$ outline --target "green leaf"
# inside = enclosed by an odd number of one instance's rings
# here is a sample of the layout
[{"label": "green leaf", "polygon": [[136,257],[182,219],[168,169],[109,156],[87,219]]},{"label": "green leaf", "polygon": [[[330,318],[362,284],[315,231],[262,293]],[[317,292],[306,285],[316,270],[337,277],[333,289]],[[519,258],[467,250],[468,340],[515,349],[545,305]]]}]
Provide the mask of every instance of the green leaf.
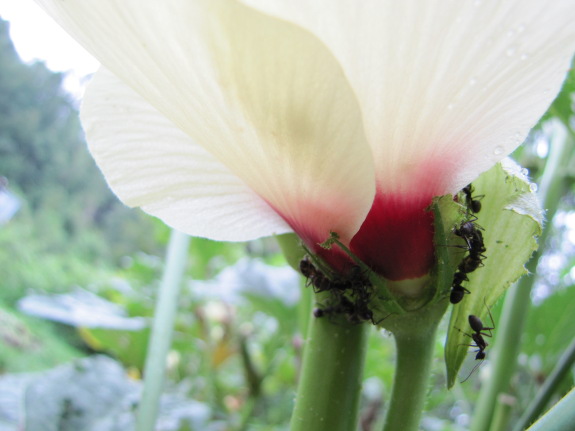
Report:
[{"label": "green leaf", "polygon": [[540,124],[552,117],[555,116],[561,119],[566,125],[570,125],[570,119],[574,114],[574,110],[575,78],[575,60],[574,60],[560,93],[550,107],[545,116],[541,119]]},{"label": "green leaf", "polygon": [[549,411],[527,430],[529,431],[565,431],[572,430],[575,419],[575,389],[573,389],[564,397]]},{"label": "green leaf", "polygon": [[568,288],[559,290],[547,298],[539,305],[531,309],[525,327],[522,351],[530,356],[537,355],[542,359],[542,370],[546,375],[554,368],[561,353],[567,348],[573,337],[573,316],[575,312],[575,286],[569,286]]},{"label": "green leaf", "polygon": [[[464,298],[462,302],[454,306],[451,316],[445,353],[449,389],[454,384],[461,365],[468,353],[468,344],[473,344],[470,337],[463,334],[472,332],[468,322],[468,315],[478,316],[486,327],[492,326],[488,317],[488,310],[514,281],[527,272],[524,265],[537,247],[536,237],[541,234],[543,216],[534,192],[534,188],[523,174],[520,167],[509,159],[507,159],[479,177],[473,184],[475,191],[474,196],[482,196],[482,209],[478,214],[476,223],[483,228],[483,234],[487,257],[484,262],[485,266],[479,268],[468,275],[470,281],[463,284],[471,293]],[[486,338],[487,344],[491,340]]]}]

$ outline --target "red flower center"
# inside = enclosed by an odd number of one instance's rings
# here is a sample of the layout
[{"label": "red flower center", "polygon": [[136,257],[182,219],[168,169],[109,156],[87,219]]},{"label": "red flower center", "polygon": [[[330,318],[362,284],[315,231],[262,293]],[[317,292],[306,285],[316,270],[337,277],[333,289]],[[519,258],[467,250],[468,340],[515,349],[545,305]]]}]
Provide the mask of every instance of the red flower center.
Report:
[{"label": "red flower center", "polygon": [[425,210],[431,203],[432,197],[419,197],[415,199],[411,196],[377,193],[371,209],[357,234],[353,238],[350,245],[351,251],[361,259],[376,272],[390,280],[398,280],[421,277],[429,272],[434,262],[433,225],[433,213]]}]

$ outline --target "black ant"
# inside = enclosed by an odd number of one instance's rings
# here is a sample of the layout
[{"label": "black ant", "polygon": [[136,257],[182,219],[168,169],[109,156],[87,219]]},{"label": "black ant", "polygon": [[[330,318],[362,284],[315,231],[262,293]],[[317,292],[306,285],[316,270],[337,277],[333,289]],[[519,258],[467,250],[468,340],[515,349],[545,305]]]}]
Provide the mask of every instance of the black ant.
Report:
[{"label": "black ant", "polygon": [[481,253],[485,251],[483,236],[481,232],[482,228],[476,223],[477,217],[473,217],[472,219],[464,221],[457,227],[453,228],[453,233],[463,239],[464,239],[467,244],[467,249],[471,252]]},{"label": "black ant", "polygon": [[469,290],[462,286],[462,283],[469,280],[465,272],[458,271],[454,275],[450,297],[450,303],[455,304],[460,303],[463,298],[465,294],[470,294]]},{"label": "black ant", "polygon": [[[474,199],[472,195],[474,191],[472,184],[470,183],[461,190],[465,196],[465,200],[467,207],[471,212],[476,213],[480,212],[481,208],[481,203],[478,199]],[[481,198],[484,196],[480,196],[477,198]]]},{"label": "black ant", "polygon": [[483,254],[486,250],[481,227],[474,222],[478,219],[474,216],[471,220],[464,221],[457,227],[453,229],[454,234],[465,240],[467,247],[464,247],[468,253],[463,259],[458,266],[458,270],[454,275],[450,297],[450,303],[455,304],[460,303],[465,294],[471,292],[462,286],[463,281],[469,281],[467,275],[483,265],[483,260],[487,257]]},{"label": "black ant", "polygon": [[471,219],[461,222],[461,224],[453,229],[453,233],[463,239],[468,244],[465,248],[468,252],[459,265],[453,279],[451,294],[449,299],[452,304],[458,304],[463,298],[465,294],[470,292],[461,285],[464,281],[469,281],[467,275],[483,265],[483,261],[486,257],[483,253],[487,252],[481,231],[483,228],[475,223],[477,216]]},{"label": "black ant", "polygon": [[489,307],[486,306],[489,314],[492,325],[492,327],[485,327],[479,317],[472,315],[468,315],[468,321],[471,328],[474,331],[471,335],[462,331],[458,327],[457,329],[465,335],[471,338],[475,344],[467,344],[466,346],[478,348],[474,353],[476,353],[475,360],[481,361],[473,367],[472,371],[469,374],[461,383],[465,382],[482,363],[486,356],[485,351],[488,345],[488,344],[484,337],[493,337],[492,330],[495,330],[495,324],[491,313]]},{"label": "black ant", "polygon": [[314,291],[316,293],[325,291],[338,290],[344,291],[349,287],[347,282],[343,281],[344,280],[333,281],[314,266],[306,257],[300,261],[299,267],[302,274],[307,278],[306,285],[307,286],[313,285]]},{"label": "black ant", "polygon": [[[329,315],[345,315],[347,319],[353,323],[360,323],[359,313],[355,306],[353,302],[345,296],[342,296],[338,298],[333,298],[330,304],[321,308],[315,308],[313,313],[316,318],[320,318]],[[368,310],[370,313],[372,312]]]},{"label": "black ant", "polygon": [[483,262],[484,256],[482,255],[474,255],[470,254],[465,256],[459,265],[458,270],[466,274],[468,274],[474,271],[481,266],[483,266]]},{"label": "black ant", "polygon": [[313,310],[314,317],[319,318],[323,317],[327,315],[331,316],[342,315],[350,322],[354,324],[359,324],[369,320],[374,325],[378,325],[383,319],[376,321],[374,317],[373,312],[369,307],[369,300],[371,296],[362,295],[351,293],[352,297],[350,298],[344,294],[332,292],[332,295],[327,306],[318,307]]}]

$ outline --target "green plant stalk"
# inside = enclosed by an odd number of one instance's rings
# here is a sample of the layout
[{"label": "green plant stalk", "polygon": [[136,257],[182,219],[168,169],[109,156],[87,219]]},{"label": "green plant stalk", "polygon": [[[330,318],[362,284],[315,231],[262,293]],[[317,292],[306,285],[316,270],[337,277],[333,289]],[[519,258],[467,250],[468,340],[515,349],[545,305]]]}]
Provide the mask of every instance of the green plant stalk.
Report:
[{"label": "green plant stalk", "polygon": [[181,280],[184,272],[188,254],[189,236],[172,229],[167,252],[165,270],[161,281],[151,334],[144,371],[144,387],[142,397],[137,414],[136,431],[154,431],[159,408],[159,400],[162,392],[165,377],[166,359],[171,343],[175,317],[181,285]]},{"label": "green plant stalk", "polygon": [[526,431],[572,431],[575,423],[575,389],[573,389],[564,397],[547,413],[543,416]]},{"label": "green plant stalk", "polygon": [[398,322],[385,327],[393,333],[396,344],[396,367],[391,397],[384,425],[383,431],[418,431],[426,399],[433,356],[437,327],[447,307],[447,301],[443,301],[430,307],[426,310],[420,310],[400,316],[395,320]]},{"label": "green plant stalk", "polygon": [[[515,370],[517,357],[520,350],[520,339],[518,335],[522,332],[531,302],[530,295],[534,276],[524,276],[517,285],[513,286],[508,292],[506,296],[497,330],[498,330],[496,342],[491,352],[488,353],[493,363],[493,367],[490,380],[486,382],[481,391],[479,400],[474,415],[471,429],[475,431],[480,430],[489,430],[498,395],[508,391],[509,381]],[[536,262],[535,256],[531,262]]]},{"label": "green plant stalk", "polygon": [[507,424],[511,415],[513,409],[516,403],[516,399],[509,395],[504,394],[500,394],[494,411],[493,420],[491,424],[490,431],[505,431],[507,428]]},{"label": "green plant stalk", "polygon": [[[497,338],[489,355],[492,360],[493,368],[491,376],[482,388],[471,426],[471,431],[488,431],[492,420],[494,409],[498,394],[507,392],[516,367],[517,357],[519,353],[521,337],[517,335],[522,333],[526,319],[531,303],[530,296],[535,277],[522,277],[519,282],[509,290],[506,296],[497,332]],[[539,241],[542,246],[537,250],[532,258],[526,266],[530,273],[534,273],[536,268],[549,232],[549,226],[564,190],[564,176],[573,146],[566,143],[566,133],[564,127],[557,125],[556,132],[552,143],[551,152],[541,182],[539,193],[543,208],[547,210],[547,222]]]},{"label": "green plant stalk", "polygon": [[370,325],[364,324],[352,324],[346,321],[331,321],[329,317],[311,319],[307,339],[304,346],[303,364],[291,421],[290,431],[346,431],[355,430],[357,426],[360,391],[368,336]]},{"label": "green plant stalk", "polygon": [[566,351],[562,355],[557,364],[536,395],[515,425],[512,431],[522,431],[530,425],[541,413],[560,384],[562,383],[563,379],[571,369],[575,361],[575,339],[573,339]]}]

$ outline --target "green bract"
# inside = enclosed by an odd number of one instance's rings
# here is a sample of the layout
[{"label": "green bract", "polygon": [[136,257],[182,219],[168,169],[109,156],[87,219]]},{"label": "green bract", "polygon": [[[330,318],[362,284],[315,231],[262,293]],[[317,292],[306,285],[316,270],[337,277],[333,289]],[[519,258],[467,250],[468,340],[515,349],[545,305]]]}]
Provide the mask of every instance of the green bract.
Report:
[{"label": "green bract", "polygon": [[[469,326],[468,315],[478,316],[485,326],[491,327],[488,311],[509,286],[521,276],[527,273],[524,265],[537,247],[536,237],[542,233],[543,214],[537,200],[534,187],[528,180],[515,162],[507,159],[479,177],[473,184],[476,196],[484,195],[481,201],[482,206],[475,223],[481,226],[486,249],[484,265],[468,275],[469,281],[463,285],[471,292],[458,304],[454,305],[450,320],[445,355],[449,387],[453,386],[462,363],[468,354],[469,344],[474,344],[471,338],[464,334],[473,332]],[[490,343],[490,338],[485,338],[486,343]],[[489,347],[485,353],[489,356]]]}]

